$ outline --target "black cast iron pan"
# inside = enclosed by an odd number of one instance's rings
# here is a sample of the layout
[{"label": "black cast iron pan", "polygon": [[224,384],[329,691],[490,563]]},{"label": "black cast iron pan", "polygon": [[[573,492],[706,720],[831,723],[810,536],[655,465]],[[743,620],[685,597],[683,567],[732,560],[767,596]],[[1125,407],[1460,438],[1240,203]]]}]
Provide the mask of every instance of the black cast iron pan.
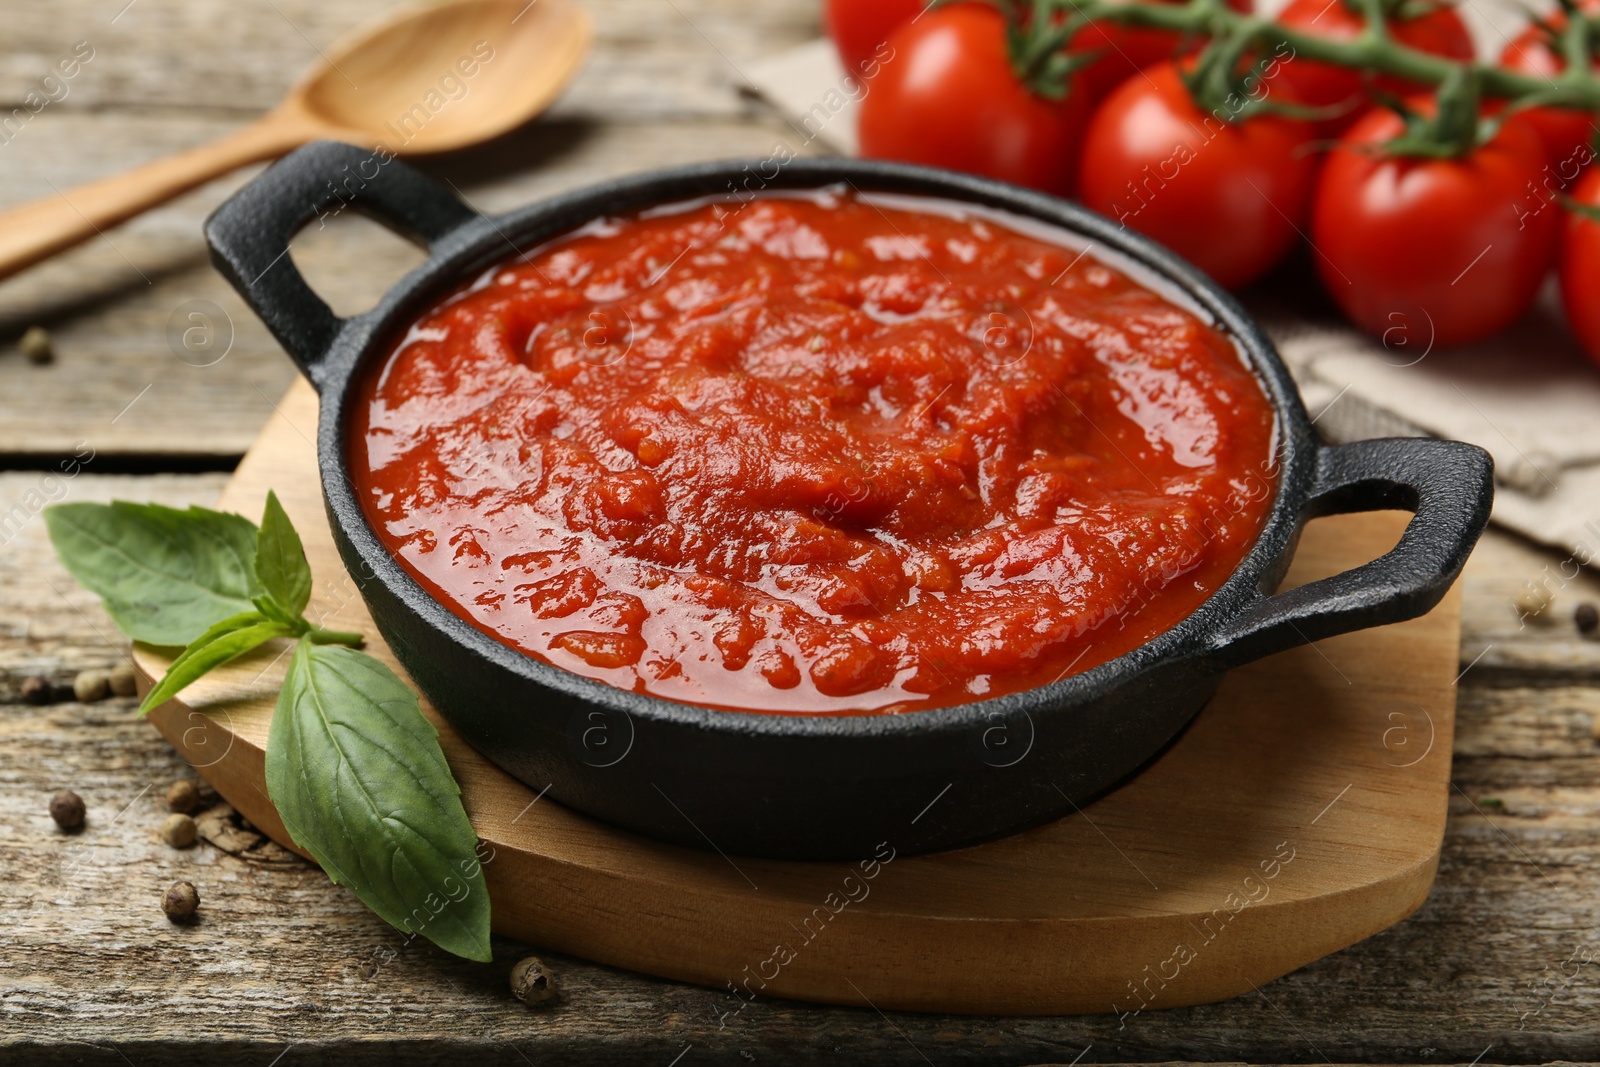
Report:
[{"label": "black cast iron pan", "polygon": [[[705,164],[607,182],[496,217],[484,217],[407,165],[345,144],[319,143],[298,150],[228,200],[205,226],[214,261],[289,352],[320,393],[319,462],[328,512],[340,551],[386,641],[428,697],[470,743],[512,775],[571,807],[654,838],[728,853],[790,858],[862,858],[886,841],[901,854],[950,848],[1000,836],[1070,813],[1142,766],[1191,721],[1229,668],[1311,640],[1419,616],[1435,605],[1455,579],[1487,521],[1492,495],[1492,460],[1476,447],[1448,441],[1391,438],[1329,448],[1318,440],[1287,371],[1260,328],[1226,292],[1160,246],[1071,203],[984,179],[918,167],[853,160]],[[1280,438],[1277,495],[1258,543],[1223,586],[1188,619],[1120,658],[1043,688],[980,702],[895,716],[809,718],[707,709],[623,691],[529,658],[474,628],[435,600],[390,557],[368,523],[346,477],[345,430],[352,382],[430,304],[482,270],[594,219],[706,196],[750,197],[764,190],[813,188],[841,183],[866,191],[924,195],[979,205],[1050,224],[1113,265],[1158,278],[1235,339],[1276,409]],[[340,320],[309,288],[285,251],[296,232],[318,215],[349,205],[428,248],[431,256],[364,315]],[[1415,512],[1398,546],[1375,562],[1275,596],[1304,522],[1317,515],[1392,508]]]}]

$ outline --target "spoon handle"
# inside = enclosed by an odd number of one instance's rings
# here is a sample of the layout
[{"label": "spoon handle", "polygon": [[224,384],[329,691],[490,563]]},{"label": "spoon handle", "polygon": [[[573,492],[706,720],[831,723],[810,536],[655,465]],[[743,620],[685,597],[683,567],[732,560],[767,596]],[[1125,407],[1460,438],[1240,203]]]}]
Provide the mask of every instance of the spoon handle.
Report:
[{"label": "spoon handle", "polygon": [[90,238],[134,216],[246,164],[273,158],[305,141],[308,135],[294,124],[271,114],[215,141],[160,159],[123,173],[60,191],[56,195],[0,213],[0,278],[4,278]]}]

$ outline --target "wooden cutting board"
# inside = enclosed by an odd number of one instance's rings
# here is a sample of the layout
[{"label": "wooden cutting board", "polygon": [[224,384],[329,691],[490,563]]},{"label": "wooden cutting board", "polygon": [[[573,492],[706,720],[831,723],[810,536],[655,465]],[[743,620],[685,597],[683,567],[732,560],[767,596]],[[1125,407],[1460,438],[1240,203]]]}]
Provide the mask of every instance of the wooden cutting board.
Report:
[{"label": "wooden cutting board", "polygon": [[[1459,589],[1424,619],[1328,640],[1235,671],[1189,730],[1132,783],[1070,818],[991,844],[930,856],[897,856],[874,867],[748,859],[656,843],[593,821],[509,777],[465,744],[429,707],[473,824],[494,855],[485,867],[498,933],[601,962],[724,989],[727,1022],[755,995],[893,1009],[1012,1014],[1129,1013],[1231,998],[1390,926],[1420,906],[1434,879],[1446,816],[1458,660]],[[271,645],[205,678],[149,718],[226,800],[279,843],[293,847],[264,792],[263,750],[286,658]],[[396,667],[339,561],[324,516],[314,455],[317,400],[302,382],[292,389],[225,491],[220,507],[258,519],[268,487],[276,490],[304,539],[317,584],[310,615],[324,626],[364,631],[372,653]],[[1373,558],[1394,544],[1407,517],[1389,513],[1318,520],[1307,529],[1288,582],[1306,582]],[[141,647],[135,657],[145,674],[158,677],[168,661]]]}]

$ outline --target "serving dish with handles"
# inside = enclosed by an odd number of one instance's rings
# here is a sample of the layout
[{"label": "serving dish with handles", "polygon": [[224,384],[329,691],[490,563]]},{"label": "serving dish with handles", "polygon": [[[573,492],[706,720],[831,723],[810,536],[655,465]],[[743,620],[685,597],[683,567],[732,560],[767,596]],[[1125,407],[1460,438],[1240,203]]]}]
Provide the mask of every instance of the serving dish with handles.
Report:
[{"label": "serving dish with handles", "polygon": [[[1493,462],[1473,445],[1425,439],[1384,439],[1330,447],[1319,440],[1286,369],[1262,330],[1232,297],[1166,249],[1074,204],[986,179],[892,163],[836,159],[701,164],[605,182],[497,216],[479,214],[414,168],[351,146],[322,141],[291,154],[232,197],[206,223],[215,264],[272,331],[320,394],[319,463],[325,501],[339,551],[386,641],[430,701],[473,746],[511,774],[570,807],[653,838],[727,853],[801,859],[860,859],[886,842],[900,854],[952,848],[1001,836],[1072,813],[1146,764],[1183,730],[1231,667],[1304,643],[1426,614],[1455,580],[1489,517]],[[1208,601],[1183,621],[1118,659],[1039,688],[973,703],[896,715],[821,717],[727,711],[668,701],[581,677],[523,654],[469,624],[434,598],[390,556],[366,518],[348,477],[345,441],[353,388],[369,359],[380,358],[419,314],[485,269],[599,219],[707,197],[741,200],[768,191],[837,187],[958,202],[1046,225],[1103,261],[1168,294],[1233,338],[1278,418],[1274,496],[1269,516],[1251,551]],[[286,252],[293,236],[315,217],[345,206],[361,211],[428,249],[429,257],[364,314],[341,319],[311,290]],[[1386,509],[1415,513],[1398,544],[1383,556],[1345,573],[1277,593],[1304,523],[1318,515]]]}]

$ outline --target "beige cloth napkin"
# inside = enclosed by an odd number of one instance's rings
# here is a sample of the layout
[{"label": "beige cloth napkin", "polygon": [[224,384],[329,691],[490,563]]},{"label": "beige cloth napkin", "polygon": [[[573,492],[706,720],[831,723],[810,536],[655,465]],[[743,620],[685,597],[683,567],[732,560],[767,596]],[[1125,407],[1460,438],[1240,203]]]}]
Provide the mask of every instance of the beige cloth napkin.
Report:
[{"label": "beige cloth napkin", "polygon": [[[1274,297],[1270,282],[1245,299],[1284,355],[1321,433],[1334,442],[1390,435],[1433,435],[1477,443],[1495,456],[1498,486],[1493,520],[1502,526],[1585,559],[1600,555],[1600,371],[1585,358],[1561,320],[1554,284],[1547,288],[1538,307],[1508,333],[1474,346],[1437,351],[1421,346],[1384,346],[1347,326],[1328,310]],[[743,68],[752,88],[785,116],[801,140],[845,154],[855,153],[856,112],[862,88],[844,73],[829,42],[820,39]],[[1498,54],[1519,13],[1476,3],[1463,6],[1483,54]]]}]

